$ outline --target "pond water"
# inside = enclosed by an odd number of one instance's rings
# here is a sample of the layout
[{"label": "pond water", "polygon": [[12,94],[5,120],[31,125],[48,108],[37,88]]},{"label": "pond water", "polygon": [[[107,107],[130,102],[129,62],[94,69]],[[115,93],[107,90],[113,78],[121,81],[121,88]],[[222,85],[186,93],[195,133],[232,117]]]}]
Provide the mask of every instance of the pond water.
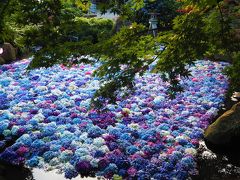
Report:
[{"label": "pond water", "polygon": [[[35,168],[31,170],[31,169],[26,168],[19,166],[15,166],[3,163],[4,162],[0,162],[0,180],[66,180],[66,179],[63,174],[58,173],[58,171],[56,170],[49,171],[45,171],[42,169]],[[87,177],[83,178],[79,176],[71,179],[74,180],[96,180],[100,178]]]},{"label": "pond water", "polygon": [[[66,179],[63,174],[60,174],[56,171],[58,170],[55,170],[47,172],[41,169],[33,169],[32,172],[32,174],[35,180],[51,180],[49,179],[54,180],[66,180]],[[99,178],[90,178],[92,177],[83,178],[79,176],[75,178],[72,178],[72,180],[77,180],[81,179],[86,180],[96,180]]]},{"label": "pond water", "polygon": [[[214,151],[214,147],[209,146],[208,148],[205,146],[199,148],[198,153],[198,163],[199,175],[191,177],[194,180],[211,179],[216,180],[220,179],[225,179],[238,180],[240,177],[240,157],[238,154],[234,154],[230,155],[227,149],[223,150],[221,153],[218,151]],[[0,180],[12,180],[17,178],[17,180],[66,180],[63,174],[59,174],[57,170],[48,171],[44,171],[43,169],[34,168],[31,170],[27,168],[16,166],[11,165],[0,162]],[[227,110],[231,108],[237,101],[232,98],[236,98],[239,103],[240,97],[233,96],[227,99],[224,106],[219,113],[218,117]],[[215,156],[215,158],[204,159],[201,157],[204,151],[207,151],[211,153],[211,156]],[[96,180],[101,178],[94,177],[96,178],[91,177],[83,178],[79,176],[71,180],[81,180],[79,179],[88,180]],[[207,149],[210,148],[211,150]],[[213,150],[213,152],[210,151]]]},{"label": "pond water", "polygon": [[[227,87],[227,78],[220,73],[227,63],[215,63],[207,61],[198,61],[194,67],[189,67],[193,74],[194,78],[184,79],[185,91],[172,100],[168,99],[166,90],[168,85],[162,81],[159,75],[147,73],[142,77],[136,77],[136,91],[125,100],[119,101],[117,106],[111,105],[107,106],[110,112],[99,114],[94,111],[87,112],[92,95],[99,86],[98,79],[90,74],[96,67],[84,64],[68,69],[63,66],[57,66],[47,69],[34,70],[27,74],[21,74],[30,61],[26,60],[12,65],[1,66],[0,81],[2,88],[0,108],[7,109],[1,112],[1,133],[5,138],[0,142],[4,152],[0,152],[1,159],[13,164],[24,164],[30,167],[43,167],[47,163],[49,169],[57,168],[62,170],[69,178],[74,177],[80,178],[77,172],[90,175],[95,172],[103,176],[111,178],[115,173],[127,178],[136,176],[145,179],[152,177],[156,179],[169,179],[174,177],[178,179],[185,179],[190,174],[195,174],[197,169],[194,157],[198,143],[202,136],[203,131],[207,126],[211,117],[215,116],[222,104]],[[42,180],[46,174],[46,179],[54,179],[55,173],[50,171],[53,175],[40,171],[30,170],[4,165],[1,169],[1,180],[7,180],[22,179],[27,180],[31,179]],[[9,140],[13,140],[13,144],[8,144]],[[65,177],[61,175],[58,179]]]}]

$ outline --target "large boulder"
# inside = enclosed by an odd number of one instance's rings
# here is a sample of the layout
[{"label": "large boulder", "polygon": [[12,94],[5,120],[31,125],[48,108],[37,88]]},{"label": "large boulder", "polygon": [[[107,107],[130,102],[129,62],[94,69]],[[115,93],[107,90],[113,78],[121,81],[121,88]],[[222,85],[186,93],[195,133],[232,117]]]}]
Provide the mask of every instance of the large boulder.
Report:
[{"label": "large boulder", "polygon": [[2,55],[1,53],[0,56],[0,62],[1,64],[3,58],[4,62],[5,63],[10,63],[14,61],[15,59],[16,61],[16,49],[9,43],[4,43],[2,47],[3,51]]},{"label": "large boulder", "polygon": [[235,104],[231,109],[227,111],[221,116],[212,124],[206,129],[204,136],[206,140],[207,141],[213,144],[218,145],[224,145],[231,144],[233,140],[239,139],[240,137],[240,101],[239,103]]},{"label": "large boulder", "polygon": [[5,64],[5,60],[0,56],[0,65]]}]

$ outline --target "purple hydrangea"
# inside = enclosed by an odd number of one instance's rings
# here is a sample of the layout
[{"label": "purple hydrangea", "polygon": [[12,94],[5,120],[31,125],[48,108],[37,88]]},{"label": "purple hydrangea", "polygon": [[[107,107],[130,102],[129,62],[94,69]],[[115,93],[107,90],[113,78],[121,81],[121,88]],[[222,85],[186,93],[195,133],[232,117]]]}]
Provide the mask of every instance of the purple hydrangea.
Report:
[{"label": "purple hydrangea", "polygon": [[[30,167],[43,167],[54,166],[64,172],[66,178],[72,178],[80,174],[84,176],[91,176],[95,174],[109,179],[120,176],[126,179],[186,179],[196,171],[195,155],[199,140],[203,137],[203,131],[208,125],[212,118],[217,115],[219,109],[224,100],[228,85],[227,77],[220,72],[229,64],[220,62],[196,61],[196,65],[188,67],[194,77],[180,80],[186,89],[172,100],[168,98],[167,91],[168,84],[161,79],[160,75],[147,72],[141,77],[136,75],[135,82],[135,91],[124,99],[119,91],[116,104],[106,104],[107,112],[100,112],[95,109],[89,109],[91,99],[100,85],[100,78],[91,76],[93,72],[100,64],[87,65],[81,64],[69,68],[62,65],[56,65],[50,68],[36,69],[27,74],[23,73],[31,60],[25,60],[11,64],[0,66],[0,135],[5,138],[0,143],[1,150],[0,159],[13,164],[24,164]],[[18,137],[12,146],[5,149],[5,143]]]}]

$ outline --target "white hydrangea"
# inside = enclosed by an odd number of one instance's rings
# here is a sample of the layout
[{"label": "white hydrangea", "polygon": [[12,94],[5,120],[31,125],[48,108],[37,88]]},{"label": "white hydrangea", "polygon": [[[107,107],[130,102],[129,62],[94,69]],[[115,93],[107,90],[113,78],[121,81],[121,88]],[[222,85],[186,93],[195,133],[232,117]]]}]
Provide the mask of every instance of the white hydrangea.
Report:
[{"label": "white hydrangea", "polygon": [[161,136],[165,136],[170,135],[170,132],[169,131],[161,130],[160,132]]},{"label": "white hydrangea", "polygon": [[26,119],[28,117],[28,113],[27,112],[23,112],[21,115],[21,119],[22,118]]},{"label": "white hydrangea", "polygon": [[90,164],[95,168],[99,167],[98,166],[99,159],[95,159],[95,158],[91,160]]},{"label": "white hydrangea", "polygon": [[91,99],[86,99],[88,100],[83,101],[80,103],[80,107],[89,107],[91,102]]},{"label": "white hydrangea", "polygon": [[92,81],[91,81],[89,85],[91,86],[89,87],[95,88],[93,89],[98,88],[99,88],[99,81],[98,80],[94,80]]},{"label": "white hydrangea", "polygon": [[173,115],[174,113],[174,111],[170,109],[165,109],[165,112],[170,115]]},{"label": "white hydrangea", "polygon": [[165,101],[165,97],[163,96],[159,96],[155,97],[153,101],[155,103],[153,104],[158,104],[164,101]]},{"label": "white hydrangea", "polygon": [[57,127],[57,131],[60,133],[63,133],[65,131],[66,127],[67,126],[62,125],[58,125]]},{"label": "white hydrangea", "polygon": [[140,127],[139,124],[135,123],[132,123],[128,125],[129,128],[134,129],[138,129]]},{"label": "white hydrangea", "polygon": [[184,134],[184,135],[177,136],[176,139],[178,141],[181,139],[186,139],[186,140],[190,138]]},{"label": "white hydrangea", "polygon": [[105,153],[109,152],[109,150],[107,146],[105,145],[104,145],[100,147],[99,150]]},{"label": "white hydrangea", "polygon": [[198,153],[197,152],[194,148],[186,148],[185,150],[185,154],[189,154],[193,156],[194,156]]},{"label": "white hydrangea", "polygon": [[191,116],[188,118],[188,122],[192,123],[193,122],[198,121],[200,119],[197,117]]},{"label": "white hydrangea", "polygon": [[7,114],[11,120],[11,118],[14,118],[14,114],[13,114],[8,110],[0,110],[0,114]]},{"label": "white hydrangea", "polygon": [[121,112],[116,112],[115,114],[116,118],[121,118],[122,116]]},{"label": "white hydrangea", "polygon": [[37,85],[36,90],[41,91],[47,91],[48,89],[48,87],[46,86],[38,86]]},{"label": "white hydrangea", "polygon": [[39,113],[37,114],[32,118],[38,120],[40,122],[44,121],[45,117],[42,113]]},{"label": "white hydrangea", "polygon": [[79,98],[79,95],[74,95],[70,97],[71,100],[75,100],[75,99]]},{"label": "white hydrangea", "polygon": [[75,103],[73,101],[65,98],[64,98],[60,100],[61,104],[67,107],[70,106],[71,106]]},{"label": "white hydrangea", "polygon": [[52,159],[51,159],[49,163],[50,166],[56,166],[60,164],[60,162],[58,158],[56,157]]},{"label": "white hydrangea", "polygon": [[175,142],[175,138],[171,135],[166,135],[167,142],[175,143],[173,142]]},{"label": "white hydrangea", "polygon": [[209,109],[206,113],[208,115],[217,116],[218,114],[218,109],[213,107]]},{"label": "white hydrangea", "polygon": [[84,155],[86,156],[82,156],[78,157],[81,159],[79,160],[86,161],[92,161],[93,159],[93,157],[89,155]]},{"label": "white hydrangea", "polygon": [[51,92],[53,95],[60,96],[62,95],[62,91],[61,91],[58,89],[54,89],[52,90],[51,91]]},{"label": "white hydrangea", "polygon": [[75,155],[79,156],[82,157],[80,156],[85,156],[89,154],[89,150],[87,148],[82,147],[78,148],[75,152]]},{"label": "white hydrangea", "polygon": [[98,146],[96,147],[100,147],[104,145],[105,141],[102,137],[98,137],[97,139],[96,137],[93,141],[93,145]]},{"label": "white hydrangea", "polygon": [[84,140],[88,138],[88,134],[89,133],[85,132],[84,133],[83,132],[79,138],[79,140]]},{"label": "white hydrangea", "polygon": [[68,88],[71,92],[72,91],[79,89],[78,88],[75,84],[74,82],[71,82]]}]

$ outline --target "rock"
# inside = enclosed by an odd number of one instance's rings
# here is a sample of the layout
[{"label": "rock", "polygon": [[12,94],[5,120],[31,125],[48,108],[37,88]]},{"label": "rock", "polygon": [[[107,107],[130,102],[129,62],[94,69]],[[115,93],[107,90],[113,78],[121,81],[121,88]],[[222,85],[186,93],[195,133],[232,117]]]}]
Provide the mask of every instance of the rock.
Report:
[{"label": "rock", "polygon": [[5,64],[5,60],[0,56],[0,65],[1,65]]},{"label": "rock", "polygon": [[9,43],[4,43],[3,47],[2,45],[3,51],[2,55],[1,53],[0,56],[0,65],[2,61],[2,59],[4,59],[4,63],[10,63],[14,61],[15,59],[16,61],[16,49]]},{"label": "rock", "polygon": [[204,134],[205,139],[209,142],[216,145],[224,145],[231,144],[233,139],[239,139],[240,135],[240,102],[236,104],[231,108],[231,109],[227,111],[221,116],[212,124],[207,128]]}]

